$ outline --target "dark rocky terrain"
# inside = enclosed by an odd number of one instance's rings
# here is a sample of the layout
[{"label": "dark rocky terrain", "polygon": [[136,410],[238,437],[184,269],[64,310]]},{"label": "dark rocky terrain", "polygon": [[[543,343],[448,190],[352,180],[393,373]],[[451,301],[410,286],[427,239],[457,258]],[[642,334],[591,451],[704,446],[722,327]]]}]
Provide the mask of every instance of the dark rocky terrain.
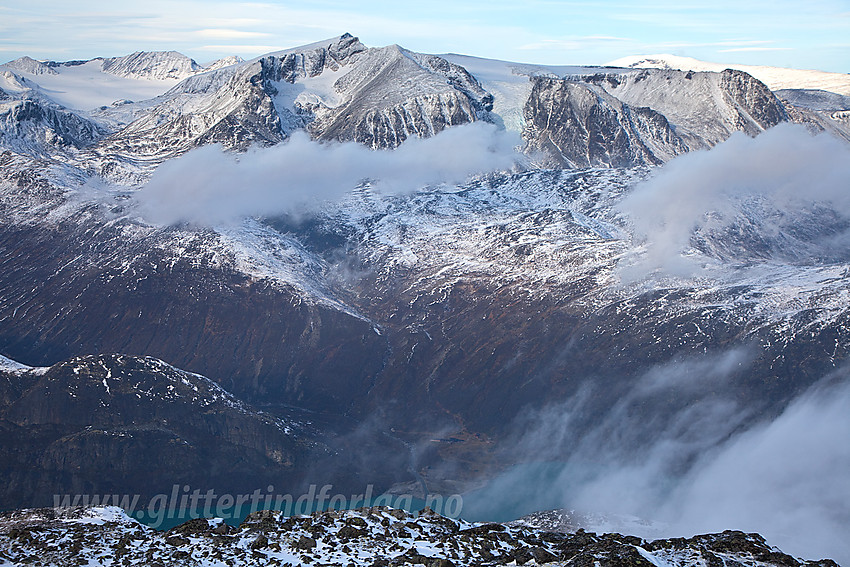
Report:
[{"label": "dark rocky terrain", "polygon": [[87,508],[27,510],[0,515],[0,559],[18,564],[47,565],[92,562],[103,565],[233,565],[352,565],[375,566],[416,565],[439,567],[470,565],[521,565],[628,566],[646,567],[668,564],[687,566],[710,565],[769,567],[837,567],[833,560],[801,561],[770,546],[760,535],[733,531],[683,538],[648,541],[617,533],[599,534],[579,530],[574,533],[562,533],[498,524],[472,524],[440,516],[426,510],[419,516],[400,510],[378,507],[345,512],[328,511],[307,516],[283,518],[279,513],[259,512],[252,514],[236,529],[218,520],[195,519],[162,533],[141,526],[115,509]]},{"label": "dark rocky terrain", "polygon": [[4,505],[23,506],[35,500],[51,506],[54,494],[126,493],[128,487],[148,498],[173,484],[196,486],[233,486],[249,492],[272,477],[279,483],[293,483],[309,454],[321,452],[309,422],[272,416],[251,408],[206,378],[175,369],[157,359],[106,355],[75,358],[51,367],[0,372],[0,472],[4,480],[2,495]]}]

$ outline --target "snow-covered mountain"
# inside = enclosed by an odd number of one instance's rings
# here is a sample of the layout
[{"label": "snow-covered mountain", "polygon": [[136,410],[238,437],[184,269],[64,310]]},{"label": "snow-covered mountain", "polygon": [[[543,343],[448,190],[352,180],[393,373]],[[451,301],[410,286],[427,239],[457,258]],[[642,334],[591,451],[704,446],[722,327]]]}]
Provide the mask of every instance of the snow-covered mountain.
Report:
[{"label": "snow-covered mountain", "polygon": [[102,60],[101,67],[103,72],[121,77],[141,79],[176,79],[181,80],[202,70],[202,67],[193,60],[178,52],[170,51],[166,52],[138,52],[125,56],[120,57],[106,58]]},{"label": "snow-covered mountain", "polygon": [[844,95],[850,95],[850,75],[813,70],[803,70],[773,67],[705,62],[693,58],[664,54],[631,56],[618,59],[606,64],[613,67],[673,69],[683,71],[721,72],[726,69],[732,69],[742,71],[765,83],[771,90],[796,89],[822,90]]},{"label": "snow-covered mountain", "polygon": [[[88,113],[64,109],[44,95],[35,80],[5,71],[3,189],[5,251],[3,284],[4,352],[42,365],[87,352],[127,352],[155,356],[214,377],[241,394],[294,396],[298,400],[357,400],[376,390],[377,375],[408,359],[398,353],[424,349],[416,338],[385,333],[387,328],[417,329],[414,335],[445,337],[422,370],[434,380],[461,336],[481,342],[472,352],[494,340],[493,329],[475,331],[462,317],[450,333],[439,315],[431,329],[427,313],[472,282],[490,282],[462,296],[462,304],[481,305],[484,299],[508,313],[513,292],[545,303],[552,294],[572,300],[545,311],[585,320],[587,305],[600,309],[626,299],[629,291],[612,288],[617,262],[632,246],[629,228],[615,215],[616,199],[647,174],[640,167],[660,164],[681,153],[713,146],[738,130],[751,135],[794,117],[788,106],[747,73],[535,67],[452,56],[445,58],[413,53],[396,46],[369,49],[348,34],[322,42],[202,72],[171,53],[115,59],[119,67],[150,76],[155,68],[177,67],[192,75],[156,98]],[[280,143],[299,128],[321,141],[355,141],[370,147],[395,147],[411,135],[431,136],[452,125],[484,120],[520,128],[535,162],[552,166],[622,168],[608,171],[546,170],[485,178],[470,186],[429,190],[421,195],[388,196],[366,189],[305,225],[287,220],[256,220],[218,229],[163,229],[147,225],[125,207],[136,183],[144,183],[156,165],[200,145],[217,143],[234,150]],[[780,264],[771,278],[749,275],[721,276],[733,306],[753,293],[740,280],[772,281],[769,297],[783,296],[786,285],[835,268],[786,268]],[[742,325],[750,335],[796,313],[793,302],[770,302],[772,316]],[[482,359],[478,371],[463,357],[461,377],[501,375],[498,359]],[[231,335],[206,334],[210,321],[241,335],[262,334],[228,349],[236,358],[222,357]],[[702,310],[699,288],[716,289],[717,283],[688,282],[690,300],[677,306],[685,312]],[[319,317],[341,334],[303,333]],[[254,308],[281,314],[261,325],[249,315]],[[514,350],[535,336],[533,324],[522,338],[503,337]],[[354,261],[363,275],[353,280],[343,275]],[[124,332],[97,324],[101,320],[120,322]],[[176,337],[162,322],[187,326]],[[39,66],[55,71],[60,78],[65,64]],[[528,369],[511,371],[507,384]],[[505,281],[512,294],[491,285]],[[131,327],[126,312],[138,313]],[[347,372],[346,388],[336,376]]]},{"label": "snow-covered mountain", "polygon": [[[516,429],[544,407],[581,398],[571,434],[579,438],[656,370],[746,350],[746,360],[697,397],[666,390],[634,407],[646,444],[702,403],[741,410],[723,434],[727,439],[764,416],[776,415],[804,390],[837,372],[847,357],[850,285],[845,240],[848,221],[841,191],[824,192],[785,208],[756,192],[746,193],[726,208],[696,212],[677,257],[689,270],[627,276],[651,245],[628,214],[627,199],[672,160],[710,155],[708,149],[797,123],[850,140],[847,97],[785,82],[779,92],[744,71],[533,66],[453,55],[422,55],[397,46],[371,48],[346,35],[244,61],[230,59],[202,67],[173,51],[61,64],[18,59],[0,70],[0,356],[0,382],[0,428],[16,481],[0,506],[24,506],[56,484],[151,491],[166,478],[130,474],[130,452],[162,457],[189,478],[201,461],[243,463],[195,481],[229,486],[280,473],[293,482],[338,482],[355,490],[378,477],[382,490],[411,483],[432,490],[476,486],[523,456],[508,450]],[[427,137],[437,141],[475,121],[517,133],[521,152],[512,171],[483,172],[463,182],[420,184],[403,191],[384,190],[368,173],[329,194],[319,181],[329,164],[314,156],[264,177],[233,175],[226,190],[249,197],[256,182],[285,193],[289,177],[307,179],[303,192],[333,198],[312,208],[282,207],[256,217],[163,226],[146,218],[139,200],[157,167],[185,167],[179,157],[204,146],[208,162],[168,188],[201,210],[214,198],[218,162],[277,164],[283,150],[323,143],[321,156],[368,148],[391,160]],[[470,154],[457,137],[451,153],[422,155],[463,163]],[[183,441],[192,449],[187,465],[169,450]],[[36,479],[25,468],[33,460],[49,464]],[[413,167],[394,175],[419,179]],[[681,217],[698,205],[684,201]],[[291,424],[312,421],[303,431]]]},{"label": "snow-covered mountain", "polygon": [[[161,94],[182,80],[205,69],[186,56],[173,52],[139,52],[122,57],[98,58],[86,61],[57,62],[53,61],[38,61],[25,57],[5,63],[0,69],[13,72],[36,83],[44,95],[60,105],[77,110],[88,111],[117,102],[131,100],[146,100]],[[216,61],[210,68],[223,66]]]},{"label": "snow-covered mountain", "polygon": [[79,149],[89,146],[101,138],[108,130],[85,115],[65,108],[44,95],[40,87],[25,78],[8,71],[0,71],[0,137],[5,148],[27,155],[38,156],[46,156],[70,148]]},{"label": "snow-covered mountain", "polygon": [[[305,129],[317,140],[355,141],[374,148],[394,148],[410,136],[432,136],[447,127],[485,119],[525,135],[528,150],[544,152],[541,163],[614,166],[662,163],[684,151],[712,146],[736,130],[753,134],[780,121],[802,121],[812,128],[850,137],[840,98],[825,107],[811,108],[811,98],[788,91],[786,103],[776,99],[761,82],[742,72],[627,71],[607,68],[530,66],[451,55],[443,57],[413,53],[397,46],[370,49],[348,34],[322,42],[271,54],[245,63],[229,59],[203,68],[179,53],[161,52],[79,62],[40,62],[25,58],[6,63],[4,94],[10,100],[35,100],[69,114],[70,118],[47,120],[32,137],[43,143],[70,138],[64,131],[81,129],[61,125],[73,119],[94,133],[73,138],[75,147],[88,146],[94,155],[85,155],[86,168],[101,162],[112,178],[141,181],[154,165],[200,145],[219,142],[228,148],[244,149],[251,144],[277,144],[295,130]],[[19,136],[23,122],[39,122],[37,114],[6,114],[11,140]],[[557,109],[538,99],[557,86]],[[560,113],[553,127],[567,128],[571,134],[547,130],[550,112]],[[607,141],[598,147],[592,141],[602,134]],[[566,125],[581,122],[579,129]],[[43,154],[51,151],[33,146]]]},{"label": "snow-covered mountain", "polygon": [[760,66],[712,63],[685,57],[664,54],[658,55],[624,57],[608,64],[612,67],[650,69],[663,69],[690,72],[722,73],[729,69],[745,73],[760,81],[775,93],[782,102],[790,120],[806,124],[818,131],[825,130],[837,136],[850,140],[848,109],[850,105],[846,97],[850,95],[850,74],[832,73],[813,70],[801,70]]}]

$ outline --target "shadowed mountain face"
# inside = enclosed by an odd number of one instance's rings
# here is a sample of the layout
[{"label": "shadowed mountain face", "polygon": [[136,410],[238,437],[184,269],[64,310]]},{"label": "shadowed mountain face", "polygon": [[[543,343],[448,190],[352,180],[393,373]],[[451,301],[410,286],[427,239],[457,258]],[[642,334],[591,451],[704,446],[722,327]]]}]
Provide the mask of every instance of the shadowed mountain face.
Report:
[{"label": "shadowed mountain face", "polygon": [[[5,353],[36,365],[49,365],[85,351],[155,356],[212,377],[231,390],[260,400],[270,396],[277,400],[319,408],[329,405],[347,412],[370,388],[386,357],[386,342],[365,319],[336,308],[307,302],[291,288],[252,278],[238,271],[224,259],[213,258],[217,245],[215,237],[199,232],[182,243],[199,254],[176,257],[164,247],[176,244],[166,232],[129,244],[118,228],[91,225],[50,231],[27,228],[3,233],[1,248],[6,252],[2,267],[3,308],[5,321],[2,331]],[[20,286],[23,281],[40,282],[38,286],[25,290]]]},{"label": "shadowed mountain face", "polygon": [[114,355],[78,357],[51,367],[0,372],[0,449],[4,482],[2,497],[5,506],[24,506],[33,501],[52,506],[54,494],[127,493],[129,487],[134,493],[149,497],[177,484],[195,487],[231,486],[250,491],[272,477],[291,483],[300,467],[304,466],[314,435],[308,422],[266,415],[248,406],[206,378],[175,369],[157,359]]},{"label": "shadowed mountain face", "polygon": [[[449,485],[480,479],[528,455],[512,453],[521,421],[550,406],[581,399],[574,423],[577,439],[657,368],[698,368],[735,352],[735,363],[695,395],[680,384],[643,397],[631,410],[648,439],[670,424],[656,416],[677,415],[693,404],[714,402],[746,409],[740,425],[777,414],[796,396],[838,368],[847,355],[848,275],[842,254],[817,256],[821,241],[834,240],[839,251],[847,222],[838,206],[773,212],[748,200],[717,230],[694,231],[684,252],[699,263],[690,273],[630,276],[625,271],[648,246],[622,209],[623,199],[667,161],[693,150],[708,149],[739,132],[752,136],[785,121],[805,122],[811,129],[844,129],[840,98],[786,92],[781,100],[747,73],[581,68],[557,77],[531,65],[499,77],[480,76],[445,58],[411,52],[397,46],[373,49],[346,35],[315,45],[203,70],[172,54],[123,58],[98,70],[139,81],[165,73],[172,59],[182,80],[156,97],[85,110],[63,109],[38,82],[92,64],[42,66],[23,61],[2,71],[0,121],[0,353],[27,365],[52,367],[47,372],[6,370],[0,379],[2,448],[10,485],[0,505],[22,505],[52,490],[153,491],[167,481],[254,489],[270,475],[291,483],[339,480],[361,490],[365,482]],[[139,216],[133,200],[156,166],[200,146],[216,144],[233,153],[281,144],[299,130],[330,147],[348,141],[382,152],[472,122],[520,123],[528,162],[547,167],[483,174],[464,183],[422,187],[407,193],[380,192],[376,180],[362,180],[335,203],[213,226],[155,226]],[[162,463],[162,476],[134,469],[138,460]],[[481,85],[497,83],[515,99],[505,102]],[[502,108],[521,109],[513,122],[498,114]],[[208,194],[188,198],[202,210]],[[317,176],[328,164],[305,163]],[[238,178],[232,192],[250,192]],[[306,414],[313,426],[292,426]],[[465,147],[449,157],[464,162]],[[175,181],[172,192],[188,191]]]}]

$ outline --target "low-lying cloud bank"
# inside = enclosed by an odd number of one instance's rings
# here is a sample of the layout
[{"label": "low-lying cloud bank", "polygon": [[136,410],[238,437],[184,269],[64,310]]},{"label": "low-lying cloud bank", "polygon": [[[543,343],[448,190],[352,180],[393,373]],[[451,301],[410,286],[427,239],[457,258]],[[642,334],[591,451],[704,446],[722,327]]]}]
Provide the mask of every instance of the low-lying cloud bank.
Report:
[{"label": "low-lying cloud bank", "polygon": [[511,168],[519,157],[513,148],[518,142],[512,135],[485,123],[475,123],[448,129],[429,139],[410,139],[394,150],[374,151],[354,142],[325,144],[311,141],[305,132],[295,132],[287,142],[268,148],[255,148],[243,154],[227,154],[218,146],[205,146],[162,164],[149,181],[135,196],[138,209],[144,220],[165,225],[186,222],[210,226],[235,222],[244,217],[295,214],[310,210],[325,201],[340,198],[368,179],[376,190],[387,193],[411,192],[424,186],[445,183],[462,183],[474,174]]},{"label": "low-lying cloud bank", "polygon": [[660,504],[660,512],[676,524],[679,530],[697,533],[733,528],[759,532],[787,552],[812,558],[831,557],[844,566],[850,562],[850,468],[850,384],[816,389],[793,403],[776,420],[756,426],[703,456]]},{"label": "low-lying cloud bank", "polygon": [[619,204],[619,209],[631,219],[637,236],[646,240],[646,251],[627,272],[628,276],[639,277],[655,270],[675,275],[692,275],[706,258],[686,258],[681,255],[692,247],[695,236],[710,240],[715,236],[720,248],[712,251],[734,257],[747,256],[767,258],[777,254],[782,259],[801,254],[811,256],[811,260],[845,255],[850,243],[850,146],[828,134],[810,135],[803,126],[783,124],[752,138],[738,132],[711,150],[692,152],[678,157],[661,167],[653,177],[641,184]]},{"label": "low-lying cloud bank", "polygon": [[[844,368],[790,403],[777,417],[757,419],[754,408],[740,406],[733,393],[725,393],[755,363],[751,351],[745,349],[660,365],[639,378],[630,392],[618,399],[604,415],[587,415],[587,402],[595,397],[592,382],[581,396],[533,414],[515,427],[522,432],[514,442],[514,457],[528,462],[496,478],[486,489],[465,496],[465,512],[477,518],[507,519],[506,516],[559,507],[608,516],[607,528],[650,538],[687,536],[733,529],[760,533],[785,552],[810,559],[831,558],[842,564],[850,564],[850,454],[850,372]],[[644,526],[628,517],[649,519],[656,523]]]}]

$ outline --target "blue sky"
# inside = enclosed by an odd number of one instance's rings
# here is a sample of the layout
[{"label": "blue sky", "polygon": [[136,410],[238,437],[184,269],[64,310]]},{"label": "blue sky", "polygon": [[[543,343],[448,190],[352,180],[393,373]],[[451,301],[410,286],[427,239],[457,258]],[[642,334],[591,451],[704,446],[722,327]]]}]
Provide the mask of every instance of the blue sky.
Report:
[{"label": "blue sky", "polygon": [[772,65],[850,73],[850,0],[811,0],[807,2],[780,0],[720,0],[700,2],[659,0],[653,2],[520,0],[459,1],[432,0],[410,3],[383,1],[237,2],[184,0],[125,2],[95,0],[10,2],[0,2],[0,60],[4,61],[27,55],[40,59],[67,60],[126,54],[138,50],[178,50],[203,63],[233,53],[246,58],[350,32],[372,47],[396,43],[414,50],[432,53],[452,52],[516,61],[552,64],[601,64],[626,55],[669,53],[718,62]]}]

